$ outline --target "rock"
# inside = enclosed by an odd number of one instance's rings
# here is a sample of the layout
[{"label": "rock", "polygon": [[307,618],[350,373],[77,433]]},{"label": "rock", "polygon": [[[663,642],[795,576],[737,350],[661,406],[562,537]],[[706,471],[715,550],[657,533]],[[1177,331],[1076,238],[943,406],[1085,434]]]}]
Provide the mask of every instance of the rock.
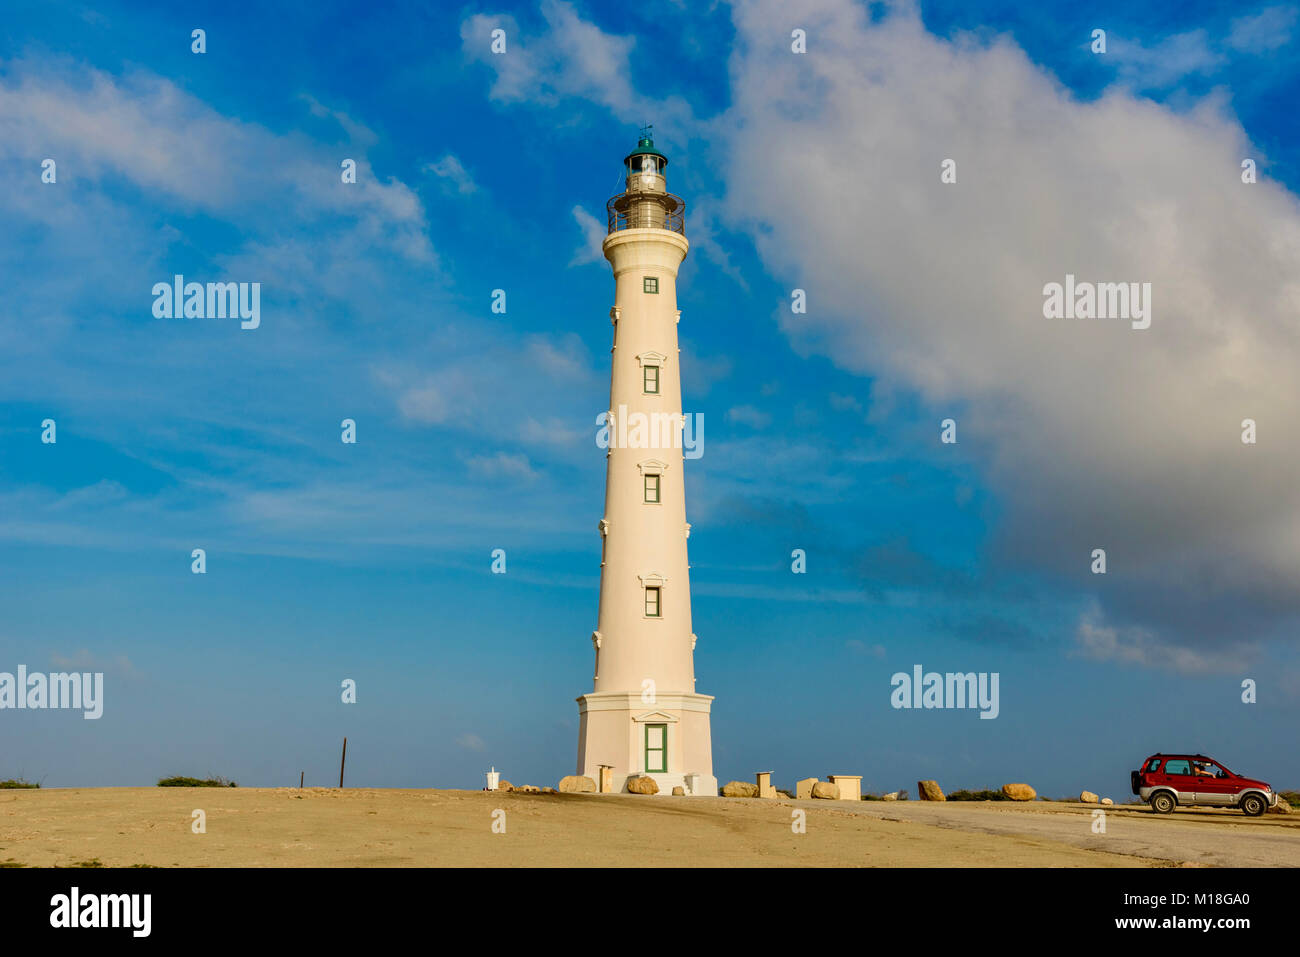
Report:
[{"label": "rock", "polygon": [[685,796],[684,786],[674,786],[671,792],[673,796]]},{"label": "rock", "polygon": [[502,779],[499,780],[497,790],[502,791],[509,792],[513,790],[512,784],[506,780]]},{"label": "rock", "polygon": [[1109,806],[1113,806],[1114,804],[1113,800],[1107,797],[1108,798],[1102,798],[1100,802],[1102,805]]},{"label": "rock", "polygon": [[811,799],[814,785],[819,782],[817,778],[809,778],[798,781],[796,785],[796,795],[797,799]]},{"label": "rock", "polygon": [[899,792],[888,792],[880,796],[883,801],[895,801],[899,800]]},{"label": "rock", "polygon": [[1279,796],[1275,807],[1268,809],[1268,813],[1287,814],[1291,814],[1294,810],[1287,800]]},{"label": "rock", "polygon": [[835,783],[817,781],[812,788],[811,795],[814,799],[839,800],[839,788]]},{"label": "rock", "polygon": [[626,787],[629,793],[651,795],[657,794],[659,789],[657,784],[653,778],[648,776],[639,776],[629,777],[626,783]]},{"label": "rock", "polygon": [[732,781],[722,787],[721,793],[723,797],[736,797],[753,798],[758,796],[758,789],[757,785],[746,782],[736,781]]},{"label": "rock", "polygon": [[557,788],[560,793],[596,793],[596,782],[588,776],[574,775],[562,777],[558,783]]},{"label": "rock", "polygon": [[1001,791],[1007,798],[1013,801],[1033,801],[1037,796],[1036,791],[1030,785],[1023,783],[1009,783],[1002,786]]},{"label": "rock", "polygon": [[945,796],[937,782],[933,780],[918,781],[918,791],[920,796],[920,800],[927,801],[946,801]]},{"label": "rock", "polygon": [[542,789],[538,786],[530,785],[513,786],[513,791],[519,793],[540,793]]},{"label": "rock", "polygon": [[1086,790],[1080,793],[1079,800],[1082,803],[1094,804],[1099,802],[1099,798],[1097,794]]},{"label": "rock", "polygon": [[546,787],[541,788],[542,793],[549,794],[555,794],[559,793],[556,788]]}]

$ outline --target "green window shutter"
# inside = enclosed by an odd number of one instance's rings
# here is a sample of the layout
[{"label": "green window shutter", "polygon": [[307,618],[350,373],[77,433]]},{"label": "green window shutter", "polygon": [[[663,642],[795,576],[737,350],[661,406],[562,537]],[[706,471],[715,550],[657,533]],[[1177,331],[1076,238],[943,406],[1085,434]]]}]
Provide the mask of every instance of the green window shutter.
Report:
[{"label": "green window shutter", "polygon": [[644,476],[644,503],[658,504],[660,501],[660,475],[656,474],[648,474]]},{"label": "green window shutter", "polygon": [[659,385],[659,367],[656,365],[646,365],[643,370],[644,378],[644,392],[647,394],[659,394],[660,390]]},{"label": "green window shutter", "polygon": [[646,617],[661,617],[661,601],[660,588],[656,586],[648,586],[645,590],[645,613]]},{"label": "green window shutter", "polygon": [[645,741],[645,769],[647,773],[666,773],[668,765],[667,756],[667,724],[646,724],[644,733]]},{"label": "green window shutter", "polygon": [[643,292],[650,294],[656,294],[659,292],[658,279],[657,277],[643,277]]}]

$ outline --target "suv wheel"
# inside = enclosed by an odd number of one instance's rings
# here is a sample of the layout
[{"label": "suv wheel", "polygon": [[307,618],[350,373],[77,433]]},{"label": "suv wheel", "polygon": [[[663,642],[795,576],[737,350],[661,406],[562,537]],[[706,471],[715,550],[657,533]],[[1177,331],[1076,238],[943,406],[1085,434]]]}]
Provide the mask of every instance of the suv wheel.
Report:
[{"label": "suv wheel", "polygon": [[1263,798],[1257,794],[1248,794],[1242,801],[1240,805],[1243,812],[1248,816],[1260,816],[1266,811],[1266,804]]},{"label": "suv wheel", "polygon": [[1168,792],[1162,791],[1154,795],[1151,799],[1150,803],[1152,808],[1156,813],[1165,814],[1171,813],[1175,809],[1176,803],[1172,795]]}]

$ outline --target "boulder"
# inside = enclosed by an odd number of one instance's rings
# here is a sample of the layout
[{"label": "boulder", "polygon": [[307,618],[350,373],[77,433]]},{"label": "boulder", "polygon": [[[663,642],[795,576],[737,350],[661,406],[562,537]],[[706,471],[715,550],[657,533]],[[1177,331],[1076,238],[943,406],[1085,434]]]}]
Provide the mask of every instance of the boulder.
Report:
[{"label": "boulder", "polygon": [[925,801],[946,801],[945,796],[936,780],[922,780],[917,783],[920,800]]},{"label": "boulder", "polygon": [[1079,800],[1080,803],[1094,804],[1099,802],[1099,798],[1096,793],[1084,790],[1080,793]]},{"label": "boulder", "polygon": [[672,792],[671,792],[673,796],[685,796],[685,792],[683,786],[678,785],[673,787]]},{"label": "boulder", "polygon": [[513,786],[508,780],[500,779],[498,783],[497,791],[502,791],[509,792],[513,790]]},{"label": "boulder", "polygon": [[1106,798],[1102,798],[1100,802],[1102,805],[1109,806],[1114,806],[1114,801],[1108,797]]},{"label": "boulder", "polygon": [[1009,783],[1003,785],[1001,789],[1002,794],[1012,801],[1033,801],[1037,796],[1036,791],[1030,785],[1023,783]]},{"label": "boulder", "polygon": [[648,776],[635,776],[627,779],[626,786],[628,793],[651,795],[657,794],[659,789],[657,784],[653,778]]},{"label": "boulder", "polygon": [[881,799],[885,801],[895,801],[899,800],[899,792],[889,792],[881,795]]},{"label": "boulder", "polygon": [[839,800],[839,788],[835,783],[817,781],[812,788],[811,795],[814,799]]},{"label": "boulder", "polygon": [[1289,814],[1294,810],[1287,800],[1279,796],[1275,807],[1268,809],[1268,813]]},{"label": "boulder", "polygon": [[736,797],[753,798],[758,796],[758,786],[755,784],[733,780],[722,787],[721,793],[723,797]]},{"label": "boulder", "polygon": [[564,776],[558,783],[557,788],[560,793],[596,793],[596,782],[588,776],[576,775]]},{"label": "boulder", "polygon": [[530,785],[513,786],[513,791],[523,793],[540,793],[542,789],[538,786]]}]

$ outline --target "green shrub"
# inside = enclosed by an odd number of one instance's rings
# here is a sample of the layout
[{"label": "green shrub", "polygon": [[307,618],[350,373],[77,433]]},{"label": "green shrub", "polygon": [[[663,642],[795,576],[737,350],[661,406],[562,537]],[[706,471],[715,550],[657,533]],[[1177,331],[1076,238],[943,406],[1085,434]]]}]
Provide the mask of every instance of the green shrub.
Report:
[{"label": "green shrub", "polygon": [[958,790],[946,795],[948,801],[1004,801],[1009,800],[1001,791],[983,790],[976,791]]},{"label": "green shrub", "polygon": [[202,779],[180,776],[159,779],[157,787],[237,787],[236,782],[227,780],[221,777]]},{"label": "green shrub", "polygon": [[23,779],[9,779],[0,781],[0,789],[39,789],[41,784],[29,782]]}]

